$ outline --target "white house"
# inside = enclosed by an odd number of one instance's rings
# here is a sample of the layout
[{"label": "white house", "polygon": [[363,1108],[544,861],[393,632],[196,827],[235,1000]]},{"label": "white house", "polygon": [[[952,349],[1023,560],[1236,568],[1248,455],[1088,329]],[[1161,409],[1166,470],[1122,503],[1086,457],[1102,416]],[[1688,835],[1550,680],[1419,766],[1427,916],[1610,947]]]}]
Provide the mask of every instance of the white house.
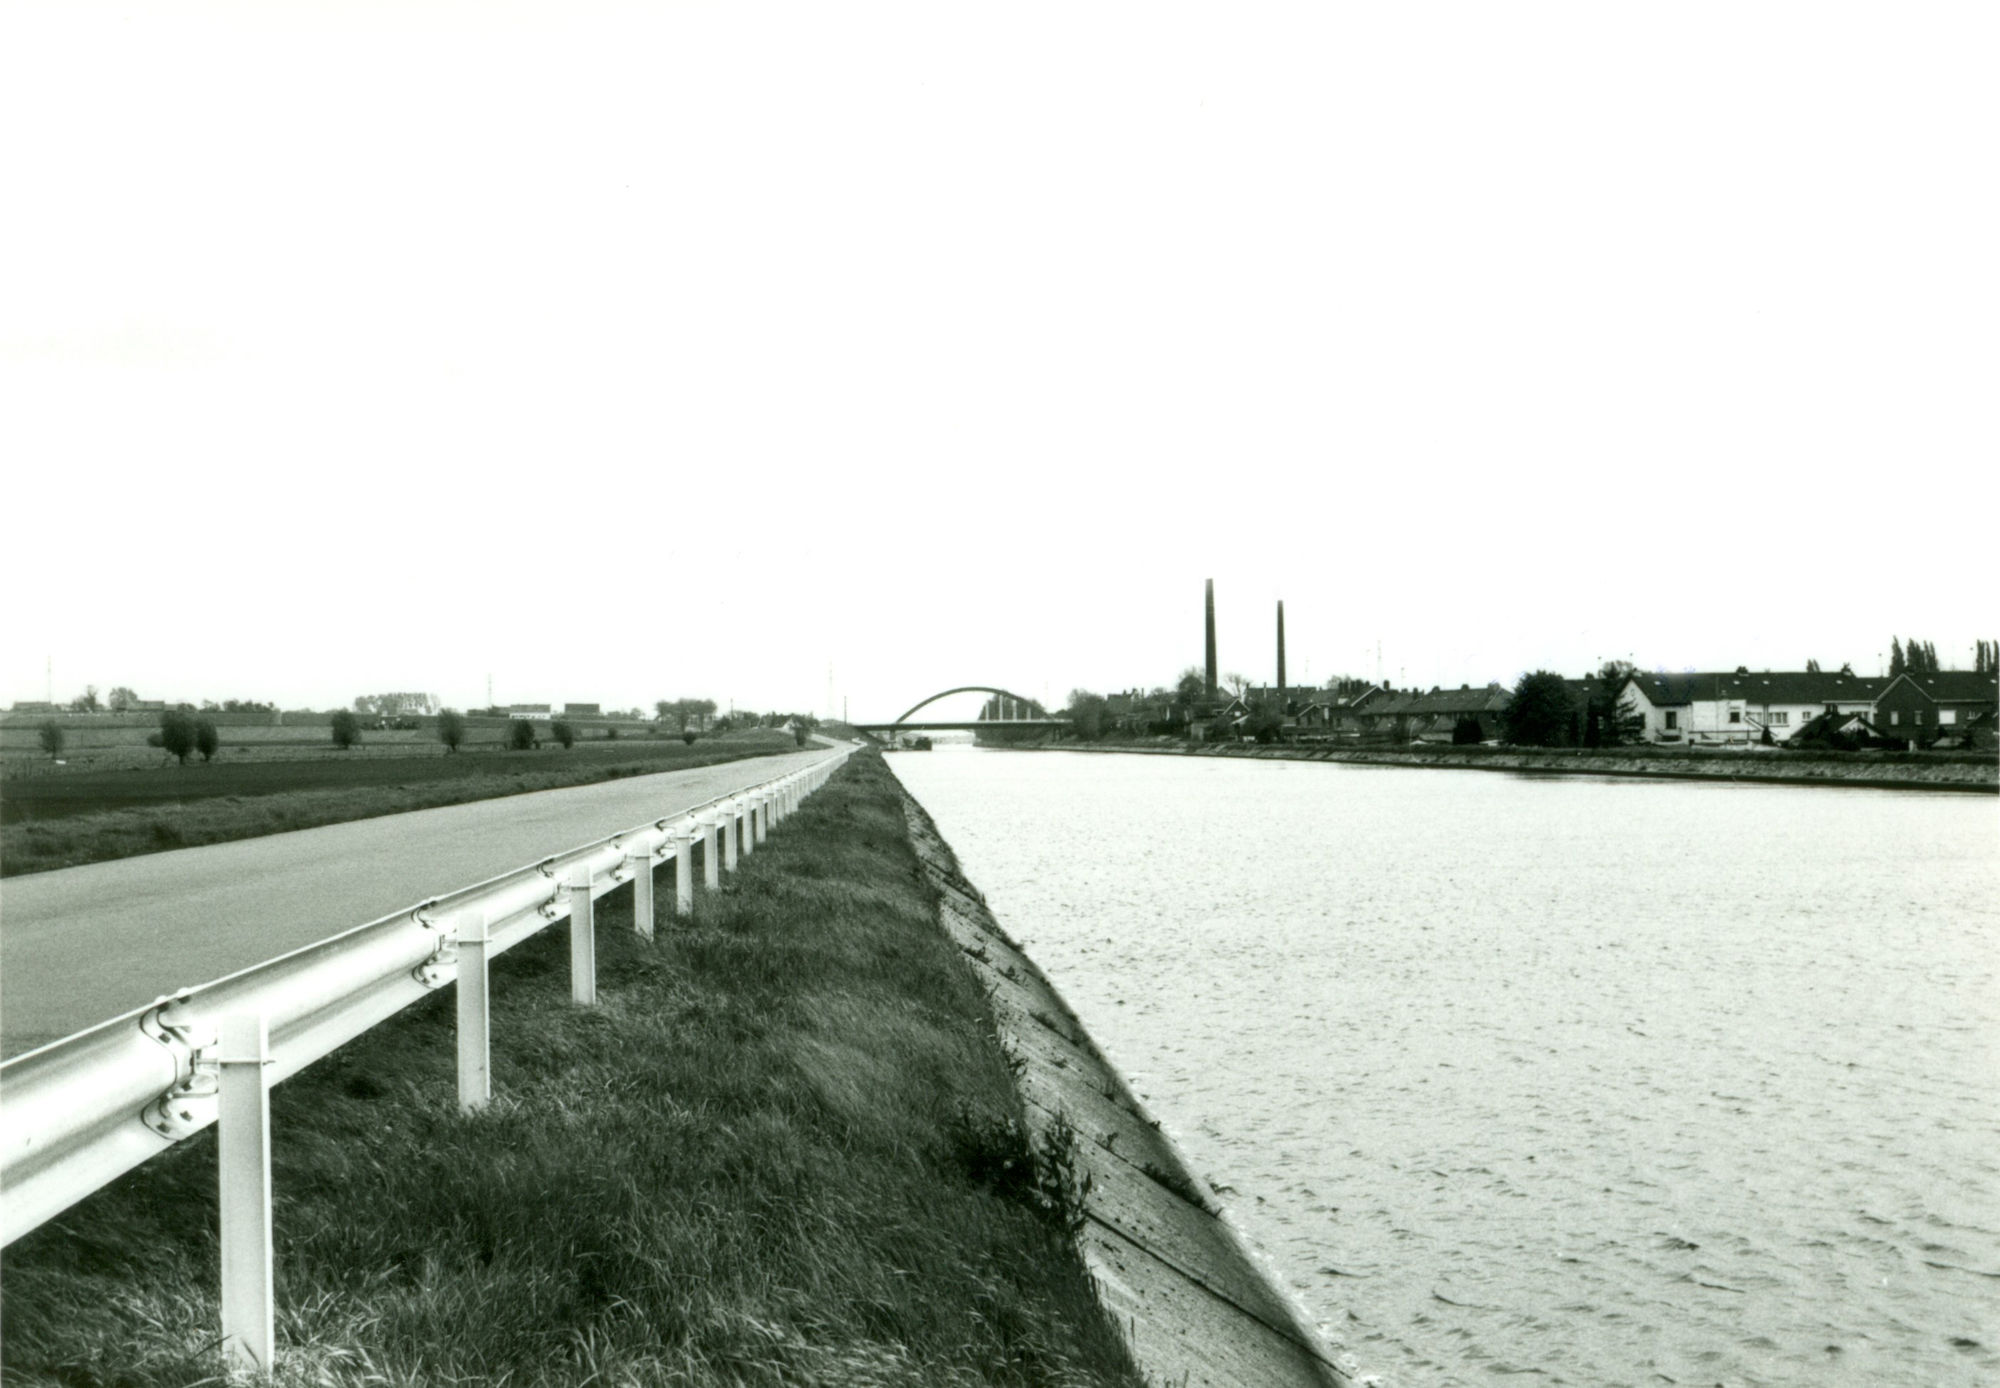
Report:
[{"label": "white house", "polygon": [[1774,742],[1785,740],[1826,709],[1872,717],[1877,696],[1889,681],[1842,672],[1753,672],[1741,667],[1733,673],[1635,674],[1625,695],[1627,703],[1644,718],[1647,741],[1693,745],[1746,745],[1760,740],[1768,729]]}]

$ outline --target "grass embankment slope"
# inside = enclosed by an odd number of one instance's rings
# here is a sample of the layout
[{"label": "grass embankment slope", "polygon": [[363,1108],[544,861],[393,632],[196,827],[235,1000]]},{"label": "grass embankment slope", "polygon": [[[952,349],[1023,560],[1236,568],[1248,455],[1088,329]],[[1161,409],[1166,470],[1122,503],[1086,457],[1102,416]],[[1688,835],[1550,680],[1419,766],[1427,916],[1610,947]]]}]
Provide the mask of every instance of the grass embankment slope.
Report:
[{"label": "grass embankment slope", "polygon": [[[456,1113],[449,988],[272,1091],[281,1378],[332,1383],[1016,1385],[1139,1384],[1094,1297],[1070,1236],[1078,1217],[1062,1151],[1032,1149],[988,1000],[937,923],[935,900],[919,879],[895,785],[876,756],[863,753],[772,834],[719,893],[700,893],[692,922],[663,919],[655,944],[637,940],[622,890],[599,905],[600,1005],[586,1010],[568,1002],[564,929],[555,927],[496,960],[493,978],[495,1103],[474,1118]],[[218,1373],[213,1132],[152,1161],[7,1250],[1,1365],[10,1384],[187,1384]]]},{"label": "grass embankment slope", "polygon": [[457,755],[166,765],[145,770],[91,771],[0,781],[0,877],[502,796],[695,767],[798,750],[793,736],[776,731],[742,733],[696,743],[619,741],[511,753],[492,751]]}]

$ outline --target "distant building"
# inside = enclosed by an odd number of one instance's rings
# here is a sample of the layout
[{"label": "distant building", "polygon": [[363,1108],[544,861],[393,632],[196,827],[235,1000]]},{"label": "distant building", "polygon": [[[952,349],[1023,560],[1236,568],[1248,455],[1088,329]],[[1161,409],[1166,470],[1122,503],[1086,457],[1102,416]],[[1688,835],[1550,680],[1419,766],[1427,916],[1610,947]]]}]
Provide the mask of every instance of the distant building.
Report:
[{"label": "distant building", "polygon": [[16,714],[46,714],[63,712],[62,706],[52,702],[40,700],[15,701],[9,711]]},{"label": "distant building", "polygon": [[566,703],[563,707],[564,716],[575,717],[602,717],[601,705],[597,703]]},{"label": "distant building", "polygon": [[547,703],[534,703],[530,704],[509,704],[505,710],[509,717],[530,719],[547,720],[552,717],[552,706]]},{"label": "distant building", "polygon": [[1916,674],[1906,673],[1889,680],[1876,701],[1873,725],[1882,736],[1908,740],[1914,744],[1927,746],[1942,741],[1957,744],[1979,739],[1971,731],[1982,723],[1990,731],[1999,699],[1995,674],[1963,671],[1946,671]]}]

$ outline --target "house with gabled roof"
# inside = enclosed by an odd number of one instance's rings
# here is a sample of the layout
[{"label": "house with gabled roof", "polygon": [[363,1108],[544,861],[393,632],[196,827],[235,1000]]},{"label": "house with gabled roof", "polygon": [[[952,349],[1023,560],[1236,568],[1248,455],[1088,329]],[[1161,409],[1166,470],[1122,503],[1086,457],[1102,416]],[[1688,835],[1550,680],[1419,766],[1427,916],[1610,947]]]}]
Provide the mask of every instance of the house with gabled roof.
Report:
[{"label": "house with gabled roof", "polygon": [[1889,681],[1876,700],[1874,724],[1881,736],[1908,740],[1915,746],[1929,746],[1943,741],[1953,746],[1979,740],[1973,731],[1982,722],[1990,730],[2000,699],[2000,677],[1991,672],[1941,671],[1898,675]]},{"label": "house with gabled roof", "polygon": [[1429,741],[1451,741],[1459,721],[1468,718],[1478,723],[1482,740],[1496,740],[1504,735],[1503,715],[1512,693],[1498,683],[1477,688],[1465,684],[1453,691],[1437,687],[1413,698],[1404,713],[1412,736]]}]

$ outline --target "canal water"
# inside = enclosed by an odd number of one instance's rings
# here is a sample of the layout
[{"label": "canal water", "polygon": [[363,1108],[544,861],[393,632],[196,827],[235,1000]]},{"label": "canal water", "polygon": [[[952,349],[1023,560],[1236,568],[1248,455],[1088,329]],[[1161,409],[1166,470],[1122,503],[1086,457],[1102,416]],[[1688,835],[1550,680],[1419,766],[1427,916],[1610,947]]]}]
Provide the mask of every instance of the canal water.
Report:
[{"label": "canal water", "polygon": [[1548,1384],[1975,1384],[2000,1382],[2000,801],[1941,793],[1539,777],[1467,771],[943,748],[891,758],[1007,928],[1022,940],[1277,1271],[1367,1373],[1390,1385],[1483,1384],[1515,1374]]}]

